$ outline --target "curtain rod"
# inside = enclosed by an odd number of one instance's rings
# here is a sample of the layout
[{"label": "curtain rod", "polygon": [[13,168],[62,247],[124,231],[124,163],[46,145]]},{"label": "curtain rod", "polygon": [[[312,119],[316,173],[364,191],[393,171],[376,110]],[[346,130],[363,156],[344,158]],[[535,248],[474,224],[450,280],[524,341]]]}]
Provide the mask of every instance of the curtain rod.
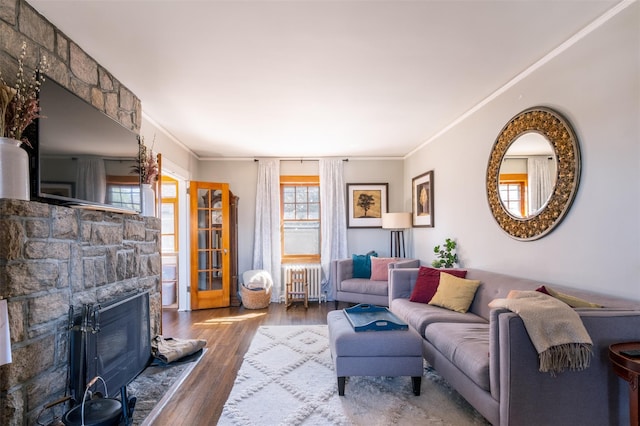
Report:
[{"label": "curtain rod", "polygon": [[[291,158],[281,158],[278,160],[283,161],[300,161],[301,163],[304,161],[319,161],[319,159],[315,158],[306,158],[308,159],[302,158],[297,158],[299,159]],[[349,159],[347,158],[345,159],[341,160],[348,163]],[[259,160],[260,159],[254,158],[254,162],[258,162]]]}]

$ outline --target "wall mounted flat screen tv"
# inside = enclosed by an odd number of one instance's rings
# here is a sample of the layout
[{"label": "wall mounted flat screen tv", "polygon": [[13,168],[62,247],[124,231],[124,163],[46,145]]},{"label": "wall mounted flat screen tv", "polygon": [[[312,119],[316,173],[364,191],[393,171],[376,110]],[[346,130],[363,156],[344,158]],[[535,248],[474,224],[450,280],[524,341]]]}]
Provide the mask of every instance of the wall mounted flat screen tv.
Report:
[{"label": "wall mounted flat screen tv", "polygon": [[28,136],[34,148],[31,152],[31,191],[33,200],[66,205],[136,213],[141,211],[140,176],[136,169],[139,156],[139,140],[136,134],[49,78],[45,78],[39,95],[42,118],[36,120],[34,128]]}]

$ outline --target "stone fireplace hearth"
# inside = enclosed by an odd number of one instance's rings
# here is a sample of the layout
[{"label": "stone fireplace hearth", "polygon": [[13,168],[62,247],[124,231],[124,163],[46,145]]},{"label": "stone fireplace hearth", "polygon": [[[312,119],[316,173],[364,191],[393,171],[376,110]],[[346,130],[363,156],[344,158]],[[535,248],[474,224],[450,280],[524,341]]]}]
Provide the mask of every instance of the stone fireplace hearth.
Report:
[{"label": "stone fireplace hearth", "polygon": [[[36,419],[43,406],[68,394],[69,343],[68,316],[70,305],[79,313],[83,304],[98,304],[137,292],[149,291],[150,339],[160,333],[161,304],[160,281],[161,262],[160,249],[160,219],[136,215],[77,209],[34,202],[1,199],[0,207],[0,295],[8,300],[13,363],[0,366],[0,424],[7,425],[37,424]],[[65,403],[50,410],[40,421],[46,420],[54,414],[60,417],[67,408]]]}]

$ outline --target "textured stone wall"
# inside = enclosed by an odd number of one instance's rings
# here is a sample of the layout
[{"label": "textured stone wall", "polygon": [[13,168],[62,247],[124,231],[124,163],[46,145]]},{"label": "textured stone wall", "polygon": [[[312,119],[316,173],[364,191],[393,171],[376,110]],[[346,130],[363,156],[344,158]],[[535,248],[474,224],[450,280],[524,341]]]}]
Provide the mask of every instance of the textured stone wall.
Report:
[{"label": "textured stone wall", "polygon": [[31,69],[35,69],[41,57],[46,55],[49,65],[48,76],[80,97],[119,122],[125,127],[139,134],[141,123],[141,101],[119,81],[85,52],[80,46],[60,31],[23,0],[0,0],[0,70],[4,79],[10,84],[14,82],[17,69],[17,59],[20,54],[23,41],[27,43],[27,56],[24,64]]},{"label": "textured stone wall", "polygon": [[[43,406],[65,395],[69,361],[68,311],[71,305],[78,313],[84,303],[101,304],[120,296],[145,291],[150,291],[151,336],[159,334],[161,310],[160,283],[161,260],[160,251],[160,219],[135,215],[76,209],[33,202],[1,199],[0,205],[0,292],[8,301],[13,363],[0,367],[0,425],[34,425],[39,412]],[[61,405],[43,414],[44,419],[56,413],[59,417],[68,406]]]},{"label": "textured stone wall", "polygon": [[[67,328],[68,308],[72,305],[78,309],[83,303],[101,303],[120,295],[149,289],[152,335],[159,334],[161,309],[160,290],[161,261],[159,244],[160,219],[113,213],[73,209],[32,202],[0,200],[0,296],[8,299],[13,358],[13,363],[0,367],[0,425],[34,425],[43,406],[64,395],[67,387],[68,357],[69,346]],[[25,0],[0,0],[0,73],[9,84],[14,82],[22,43],[26,41],[27,51],[25,66],[34,70],[43,54],[47,56],[49,77],[136,133],[141,129],[141,101],[108,71],[82,50],[81,41],[73,41],[37,12]],[[66,403],[45,411],[40,420],[44,425],[54,414],[59,417],[67,408]]]}]

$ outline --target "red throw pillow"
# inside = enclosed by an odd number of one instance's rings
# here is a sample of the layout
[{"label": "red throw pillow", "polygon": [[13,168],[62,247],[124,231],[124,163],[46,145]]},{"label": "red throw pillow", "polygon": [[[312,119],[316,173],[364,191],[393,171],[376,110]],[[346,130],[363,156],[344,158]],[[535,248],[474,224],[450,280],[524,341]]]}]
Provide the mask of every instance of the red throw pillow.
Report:
[{"label": "red throw pillow", "polygon": [[440,279],[440,272],[443,271],[459,278],[466,278],[467,270],[453,269],[435,269],[435,268],[420,266],[415,285],[409,300],[413,302],[425,303],[429,303],[437,291]]},{"label": "red throw pillow", "polygon": [[539,287],[534,291],[540,292],[547,295],[551,295],[544,285]]}]

